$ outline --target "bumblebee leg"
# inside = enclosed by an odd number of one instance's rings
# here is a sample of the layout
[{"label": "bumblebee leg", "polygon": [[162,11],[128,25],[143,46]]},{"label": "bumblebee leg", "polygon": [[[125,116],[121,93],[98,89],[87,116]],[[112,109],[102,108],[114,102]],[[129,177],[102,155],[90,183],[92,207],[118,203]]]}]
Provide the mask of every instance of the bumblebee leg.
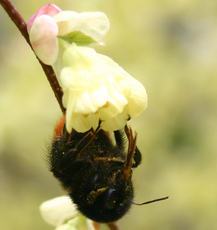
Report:
[{"label": "bumblebee leg", "polygon": [[123,172],[121,178],[123,180],[127,180],[131,177],[132,173],[132,167],[136,145],[137,133],[135,133],[135,137],[133,139],[133,132],[131,128],[129,130],[129,135],[128,139],[129,139],[128,151],[126,159],[124,165]]},{"label": "bumblebee leg", "polygon": [[[100,122],[96,130],[94,131],[90,131],[84,136],[82,138],[76,145],[73,149],[70,150],[70,153],[72,153],[72,152],[77,154],[77,157],[79,157],[79,156],[90,144],[95,138],[100,129],[100,126],[101,122]],[[70,145],[70,142],[67,144]]]},{"label": "bumblebee leg", "polygon": [[122,130],[116,130],[118,131],[114,131],[115,139],[117,145],[122,151],[125,147],[125,142],[126,142],[124,138],[124,131]]},{"label": "bumblebee leg", "polygon": [[109,187],[103,187],[105,188],[100,188],[95,191],[91,191],[87,197],[87,201],[89,205],[92,205],[100,194],[104,193]]},{"label": "bumblebee leg", "polygon": [[119,158],[111,157],[96,157],[95,159],[94,157],[94,162],[96,162],[100,164],[109,165],[109,169],[108,170],[107,168],[108,172],[112,172],[113,171],[118,170],[123,167],[123,166],[125,162],[125,161]]},{"label": "bumblebee leg", "polygon": [[[69,135],[65,129],[63,135],[65,136],[61,139],[65,139],[69,140],[62,146],[62,140],[60,139],[56,139],[53,145],[51,156],[50,155],[51,161],[51,171],[55,173],[55,174],[62,173],[65,171],[72,170],[71,167],[72,161],[75,161],[80,162],[85,160],[80,157],[80,155],[90,144],[95,138],[100,129],[100,123],[95,131],[90,131],[85,134],[77,133],[74,129]],[[75,144],[77,139],[77,144]]]},{"label": "bumblebee leg", "polygon": [[121,159],[113,157],[97,157],[93,160],[96,162],[97,161],[101,161],[105,163],[110,162],[115,163],[119,163],[124,164],[125,161]]},{"label": "bumblebee leg", "polygon": [[136,147],[134,155],[134,163],[132,164],[132,168],[136,168],[141,162],[142,160],[142,156],[140,150]]},{"label": "bumblebee leg", "polygon": [[117,222],[112,222],[107,224],[110,230],[121,230],[121,228]]},{"label": "bumblebee leg", "polygon": [[[142,160],[142,156],[140,151],[136,145],[135,149],[134,158],[134,163],[132,164],[132,168],[136,168],[141,162]],[[124,129],[126,134],[129,141],[130,143],[130,139],[132,139],[131,133],[129,128],[126,124]]]}]

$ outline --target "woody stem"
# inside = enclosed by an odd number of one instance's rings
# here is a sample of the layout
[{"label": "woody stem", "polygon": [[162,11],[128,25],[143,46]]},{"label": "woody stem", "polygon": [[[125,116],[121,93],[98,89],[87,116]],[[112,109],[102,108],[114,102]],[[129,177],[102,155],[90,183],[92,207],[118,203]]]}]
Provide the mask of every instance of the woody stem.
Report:
[{"label": "woody stem", "polygon": [[[0,3],[8,15],[14,23],[25,39],[26,41],[30,46],[32,48],[29,40],[29,36],[27,31],[27,27],[26,23],[22,17],[12,3],[8,0],[0,0]],[[62,97],[63,95],[62,90],[57,80],[56,76],[52,67],[44,64],[37,58],[46,75],[47,78],[54,93],[56,98],[63,113],[65,113],[65,109],[62,104]]]}]

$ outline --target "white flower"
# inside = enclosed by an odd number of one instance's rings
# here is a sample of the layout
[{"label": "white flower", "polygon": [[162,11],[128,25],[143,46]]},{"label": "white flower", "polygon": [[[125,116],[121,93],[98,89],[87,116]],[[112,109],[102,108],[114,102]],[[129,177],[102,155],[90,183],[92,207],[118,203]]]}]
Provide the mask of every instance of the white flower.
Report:
[{"label": "white flower", "polygon": [[64,224],[56,228],[55,230],[96,230],[93,224],[93,221],[89,219],[88,219],[85,217],[80,215],[76,217],[75,218],[68,221]]},{"label": "white flower", "polygon": [[39,209],[44,220],[49,224],[56,227],[61,225],[67,220],[76,216],[78,213],[76,209],[76,207],[72,202],[69,196],[63,196],[62,197],[58,197],[47,201],[41,204]]},{"label": "white flower", "polygon": [[90,48],[77,46],[75,43],[66,47],[62,57],[62,69],[59,78],[59,82],[64,92],[63,103],[66,109],[66,127],[68,132],[70,133],[73,127],[77,132],[85,132],[92,128],[96,128],[101,120],[101,129],[108,131],[113,131],[123,128],[128,120],[137,116],[142,113],[147,106],[147,95],[144,86],[138,81],[132,77],[111,59],[106,56],[96,53],[94,49]]},{"label": "white flower", "polygon": [[93,223],[93,221],[88,219],[77,212],[75,205],[71,201],[70,197],[66,196],[61,196],[63,197],[58,197],[51,200],[45,202],[41,204],[40,209],[41,214],[44,220],[49,224],[56,227],[56,230],[87,230],[95,230]]}]

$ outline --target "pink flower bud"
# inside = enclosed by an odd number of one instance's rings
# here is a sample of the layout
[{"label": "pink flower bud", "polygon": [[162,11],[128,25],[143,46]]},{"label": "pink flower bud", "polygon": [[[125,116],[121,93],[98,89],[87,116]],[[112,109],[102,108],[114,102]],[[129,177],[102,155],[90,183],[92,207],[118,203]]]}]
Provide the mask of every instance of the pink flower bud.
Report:
[{"label": "pink flower bud", "polygon": [[51,17],[47,15],[42,15],[36,19],[32,25],[29,35],[31,44],[36,54],[42,62],[43,62],[48,65],[50,65],[54,64],[57,59],[59,50],[58,39],[57,37],[58,33],[58,27],[54,19]]},{"label": "pink flower bud", "polygon": [[31,17],[28,22],[27,24],[27,28],[28,32],[29,33],[33,23],[39,16],[44,15],[48,15],[52,17],[56,15],[57,14],[62,11],[59,7],[53,4],[47,4],[43,6],[32,16]]}]

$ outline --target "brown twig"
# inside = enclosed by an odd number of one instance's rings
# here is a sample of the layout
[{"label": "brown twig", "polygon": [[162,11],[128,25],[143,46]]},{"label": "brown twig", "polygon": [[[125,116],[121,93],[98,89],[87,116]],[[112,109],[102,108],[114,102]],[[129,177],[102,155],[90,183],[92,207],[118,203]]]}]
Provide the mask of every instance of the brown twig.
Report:
[{"label": "brown twig", "polygon": [[[27,27],[26,23],[14,6],[9,0],[0,0],[0,3],[7,13],[8,15],[17,27],[21,33],[22,35],[30,46],[32,48],[29,40],[29,36],[27,31]],[[44,71],[49,82],[57,100],[61,109],[63,113],[65,113],[65,109],[62,104],[62,97],[63,95],[62,90],[57,80],[56,76],[52,67],[44,64],[37,58]]]}]

